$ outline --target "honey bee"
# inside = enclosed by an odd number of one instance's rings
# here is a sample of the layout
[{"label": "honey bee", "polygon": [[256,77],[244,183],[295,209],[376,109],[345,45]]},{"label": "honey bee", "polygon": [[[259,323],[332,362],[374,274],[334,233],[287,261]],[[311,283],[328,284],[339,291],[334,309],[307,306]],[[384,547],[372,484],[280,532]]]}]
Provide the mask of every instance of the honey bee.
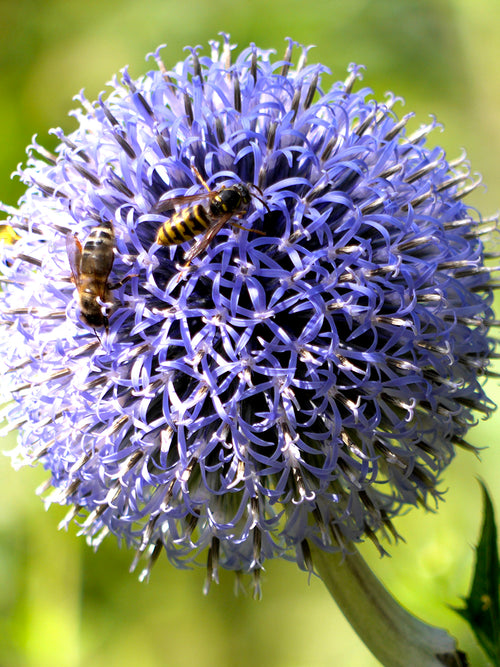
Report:
[{"label": "honey bee", "polygon": [[103,327],[108,328],[108,319],[105,313],[105,304],[112,302],[111,291],[112,287],[107,283],[114,261],[115,236],[112,223],[103,221],[91,230],[82,246],[76,234],[67,234],[66,239],[66,246],[73,279],[78,293],[78,302],[81,319],[92,328]]},{"label": "honey bee", "polygon": [[[188,267],[192,260],[205,250],[223,226],[232,218],[241,218],[246,214],[252,197],[257,197],[269,211],[268,206],[262,198],[251,193],[251,188],[260,191],[256,185],[238,183],[227,187],[223,186],[215,190],[211,190],[196,168],[192,167],[194,172],[207,191],[198,194],[167,199],[159,202],[156,211],[161,212],[185,204],[190,204],[173,214],[158,230],[156,237],[156,243],[160,245],[177,245],[191,240],[196,236],[203,233],[203,237],[185,254],[186,263],[184,268]],[[237,227],[261,234],[265,233],[261,231],[250,229],[231,223]],[[208,197],[208,207],[196,202]]]}]

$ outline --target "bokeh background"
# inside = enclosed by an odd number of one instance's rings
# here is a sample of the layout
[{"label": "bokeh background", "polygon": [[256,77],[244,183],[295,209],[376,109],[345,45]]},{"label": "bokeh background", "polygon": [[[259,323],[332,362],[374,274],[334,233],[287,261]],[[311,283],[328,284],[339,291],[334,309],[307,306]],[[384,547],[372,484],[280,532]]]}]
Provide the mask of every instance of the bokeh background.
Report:
[{"label": "bokeh background", "polygon": [[[0,200],[13,205],[23,191],[20,182],[9,178],[34,133],[49,147],[54,145],[47,129],[60,126],[68,132],[75,127],[67,112],[77,104],[71,99],[82,87],[93,100],[116,71],[129,63],[132,76],[139,76],[155,64],[144,62],[144,55],[165,41],[169,46],[162,54],[167,67],[184,58],[184,45],[206,44],[224,30],[242,47],[251,42],[284,53],[286,35],[306,44],[317,44],[309,58],[329,65],[333,78],[343,78],[350,61],[367,65],[365,81],[380,99],[389,88],[407,100],[398,112],[416,111],[418,126],[434,113],[447,129],[429,139],[444,146],[452,158],[465,146],[474,171],[481,172],[489,189],[479,188],[468,201],[489,214],[499,207],[500,112],[499,60],[500,3],[494,0],[188,0],[0,0]],[[74,530],[57,532],[64,510],[53,506],[47,513],[33,491],[46,478],[42,469],[11,470],[8,458],[0,457],[0,667],[160,666],[239,667],[258,664],[262,667],[373,667],[379,664],[356,637],[317,578],[310,579],[289,562],[268,563],[263,579],[263,601],[254,601],[250,595],[234,597],[232,575],[222,573],[221,584],[202,596],[203,570],[177,571],[162,557],[155,567],[149,584],[141,584],[127,571],[133,555],[109,540],[94,554]],[[487,665],[466,626],[446,605],[457,605],[468,588],[481,515],[478,475],[488,484],[500,516],[500,417],[499,413],[473,430],[471,442],[485,448],[480,461],[470,453],[459,453],[442,482],[447,498],[436,514],[413,510],[396,524],[407,541],[391,549],[392,557],[381,559],[371,544],[362,549],[368,560],[402,602],[425,619],[448,628],[469,653],[473,667]],[[489,381],[490,396],[500,402],[499,381]],[[3,440],[0,449],[9,450],[14,440]]]}]

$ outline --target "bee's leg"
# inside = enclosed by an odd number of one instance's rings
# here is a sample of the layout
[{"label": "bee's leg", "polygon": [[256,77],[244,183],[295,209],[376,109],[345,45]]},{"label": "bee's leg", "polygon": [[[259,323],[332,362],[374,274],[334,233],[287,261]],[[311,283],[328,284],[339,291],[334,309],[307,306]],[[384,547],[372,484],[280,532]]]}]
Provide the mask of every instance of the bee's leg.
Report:
[{"label": "bee's leg", "polygon": [[110,284],[107,286],[109,290],[114,290],[119,288],[131,279],[135,277],[139,277],[139,274],[131,274],[126,276],[122,279],[116,283]]}]

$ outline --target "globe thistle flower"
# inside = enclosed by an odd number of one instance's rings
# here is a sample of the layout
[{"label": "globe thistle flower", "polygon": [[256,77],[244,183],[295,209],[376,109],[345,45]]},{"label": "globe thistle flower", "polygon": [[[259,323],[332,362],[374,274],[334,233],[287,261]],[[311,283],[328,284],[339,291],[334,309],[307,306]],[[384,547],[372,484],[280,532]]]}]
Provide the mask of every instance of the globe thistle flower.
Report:
[{"label": "globe thistle flower", "polygon": [[[216,580],[218,567],[258,575],[266,559],[283,556],[312,571],[311,551],[343,554],[368,536],[383,551],[379,535],[398,537],[392,520],[409,507],[437,501],[441,474],[459,447],[470,448],[464,437],[478,415],[493,410],[481,384],[493,351],[492,279],[481,240],[495,225],[462,202],[475,185],[464,157],[450,163],[442,149],[428,145],[426,136],[438,126],[434,120],[411,133],[406,128],[412,114],[397,118],[394,95],[378,103],[367,88],[359,88],[362,68],[351,64],[346,80],[322,90],[323,65],[307,64],[308,48],[301,48],[297,65],[292,64],[293,41],[281,61],[252,45],[234,59],[227,37],[206,56],[197,46],[169,72],[156,51],[157,69],[135,80],[126,69],[111,82],[111,92],[92,103],[80,94],[76,131],[53,130],[60,142],[53,154],[33,141],[26,166],[17,171],[28,187],[17,208],[4,207],[19,239],[4,246],[1,342],[7,429],[19,429],[14,465],[42,464],[49,473],[46,501],[71,507],[65,523],[76,521],[93,546],[110,533],[150,558],[142,576],[163,550],[175,565],[207,562],[208,580]],[[211,205],[239,185],[248,199],[218,212]],[[89,317],[85,291],[88,287],[95,313]],[[158,243],[163,228],[168,243]]]}]

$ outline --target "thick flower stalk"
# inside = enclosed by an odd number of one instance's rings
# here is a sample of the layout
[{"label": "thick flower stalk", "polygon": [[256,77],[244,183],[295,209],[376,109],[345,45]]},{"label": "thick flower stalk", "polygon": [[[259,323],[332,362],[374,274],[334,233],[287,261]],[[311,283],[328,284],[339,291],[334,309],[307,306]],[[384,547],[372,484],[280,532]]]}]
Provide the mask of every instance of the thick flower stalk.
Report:
[{"label": "thick flower stalk", "polygon": [[[49,474],[46,501],[70,506],[67,522],[75,520],[94,546],[110,532],[153,562],[163,550],[174,564],[207,563],[209,580],[217,578],[217,567],[258,574],[267,558],[286,557],[311,570],[311,550],[341,553],[368,536],[382,550],[379,535],[398,537],[392,519],[410,506],[435,503],[441,474],[478,416],[493,409],[481,385],[493,350],[492,281],[481,239],[494,226],[462,202],[475,186],[464,158],[450,163],[442,150],[426,144],[436,121],[407,132],[411,113],[400,119],[394,114],[395,96],[377,103],[367,88],[357,89],[362,69],[351,65],[347,79],[322,91],[323,65],[308,65],[306,48],[293,66],[291,41],[283,60],[273,61],[271,53],[250,45],[233,61],[228,40],[212,44],[210,56],[191,48],[186,59],[168,72],[156,51],[157,69],[136,80],[125,70],[111,85],[111,92],[92,104],[80,94],[81,109],[73,113],[79,127],[69,134],[54,130],[60,142],[53,155],[35,142],[20,176],[28,187],[17,208],[4,207],[19,240],[4,245],[2,256],[1,348],[8,429],[19,429],[15,465],[41,463]],[[217,212],[211,204],[239,183],[249,200]],[[95,312],[93,319],[83,298],[88,287]]]}]

